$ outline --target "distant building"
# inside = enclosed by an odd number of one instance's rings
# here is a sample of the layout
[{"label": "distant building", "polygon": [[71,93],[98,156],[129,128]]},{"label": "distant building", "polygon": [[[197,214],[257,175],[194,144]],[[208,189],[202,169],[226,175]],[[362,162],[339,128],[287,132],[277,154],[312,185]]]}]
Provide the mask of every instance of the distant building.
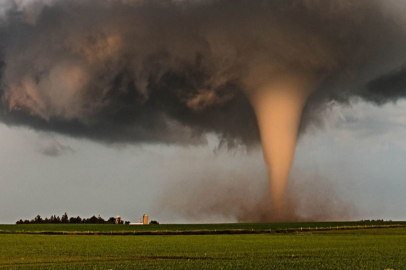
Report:
[{"label": "distant building", "polygon": [[122,224],[122,219],[120,215],[119,214],[116,218],[116,219],[115,223],[118,224]]},{"label": "distant building", "polygon": [[139,222],[137,223],[131,223],[128,225],[145,225],[143,223]]},{"label": "distant building", "polygon": [[145,225],[141,222],[141,218],[140,217],[137,223],[131,223],[128,225]]}]

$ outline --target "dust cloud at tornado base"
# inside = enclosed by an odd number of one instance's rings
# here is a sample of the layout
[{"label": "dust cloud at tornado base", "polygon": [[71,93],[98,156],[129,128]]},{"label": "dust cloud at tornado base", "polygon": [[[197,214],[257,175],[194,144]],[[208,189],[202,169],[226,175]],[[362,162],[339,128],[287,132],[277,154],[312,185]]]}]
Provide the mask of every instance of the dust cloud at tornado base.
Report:
[{"label": "dust cloud at tornado base", "polygon": [[336,221],[357,219],[362,214],[355,204],[349,200],[342,197],[338,190],[337,185],[319,173],[295,172],[290,179],[287,189],[285,201],[285,210],[282,214],[273,212],[270,206],[272,202],[269,191],[266,171],[254,172],[251,177],[246,177],[246,173],[231,172],[223,173],[214,173],[183,175],[166,183],[161,195],[157,198],[152,210],[158,217],[164,220],[184,220],[188,222],[206,223],[211,222],[269,222],[288,221],[292,222],[311,221]]}]

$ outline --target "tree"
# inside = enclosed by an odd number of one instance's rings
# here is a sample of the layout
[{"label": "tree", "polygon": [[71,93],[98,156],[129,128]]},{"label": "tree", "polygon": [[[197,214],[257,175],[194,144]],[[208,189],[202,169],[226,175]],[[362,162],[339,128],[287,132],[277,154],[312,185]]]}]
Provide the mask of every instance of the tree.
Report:
[{"label": "tree", "polygon": [[80,216],[79,216],[75,218],[73,217],[72,216],[69,220],[70,223],[81,223],[82,222],[82,218],[81,220]]},{"label": "tree", "polygon": [[150,220],[152,221],[148,224],[153,225],[159,225],[159,222],[155,220]]},{"label": "tree", "polygon": [[41,216],[39,215],[37,215],[34,219],[34,223],[43,223],[43,220]]},{"label": "tree", "polygon": [[99,215],[97,219],[97,223],[100,224],[106,223],[105,222],[105,220]]},{"label": "tree", "polygon": [[88,218],[88,223],[95,224],[96,224],[98,219],[97,218],[97,217],[93,215],[89,220]]},{"label": "tree", "polygon": [[116,222],[116,218],[114,217],[110,217],[107,222],[107,223],[111,224],[115,224]]},{"label": "tree", "polygon": [[68,212],[65,212],[61,219],[61,222],[64,223],[69,223],[69,219],[67,213]]}]

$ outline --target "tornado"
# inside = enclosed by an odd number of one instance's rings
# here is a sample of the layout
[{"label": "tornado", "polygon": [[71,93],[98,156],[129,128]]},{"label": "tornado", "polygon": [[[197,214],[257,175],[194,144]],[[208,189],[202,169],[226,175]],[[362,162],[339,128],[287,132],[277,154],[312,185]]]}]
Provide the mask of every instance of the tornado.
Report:
[{"label": "tornado", "polygon": [[309,96],[315,89],[317,84],[317,80],[314,75],[301,72],[285,72],[272,75],[269,80],[258,88],[248,93],[249,97],[257,118],[260,132],[264,158],[268,167],[272,204],[271,206],[273,214],[275,220],[282,220],[284,211],[284,197],[294,156],[299,126],[303,109]]}]

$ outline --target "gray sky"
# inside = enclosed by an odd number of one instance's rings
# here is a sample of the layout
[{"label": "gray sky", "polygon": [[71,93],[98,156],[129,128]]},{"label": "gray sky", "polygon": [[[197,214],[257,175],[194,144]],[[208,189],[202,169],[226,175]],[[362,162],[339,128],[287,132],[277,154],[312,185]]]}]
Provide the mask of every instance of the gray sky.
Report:
[{"label": "gray sky", "polygon": [[[67,211],[70,216],[88,217],[99,214],[106,218],[120,214],[127,220],[136,221],[145,212],[152,218],[164,222],[215,222],[236,221],[233,217],[214,214],[191,218],[182,216],[181,204],[178,209],[160,210],[161,198],[176,186],[197,181],[209,181],[211,176],[224,183],[218,187],[229,193],[227,186],[236,188],[234,179],[238,176],[244,182],[249,182],[252,188],[261,187],[266,181],[266,170],[260,150],[247,152],[243,149],[216,152],[216,139],[212,135],[208,146],[196,147],[183,147],[152,145],[104,145],[85,140],[78,140],[56,135],[40,133],[24,128],[12,128],[0,125],[0,172],[0,223],[12,223],[21,218],[32,218],[38,214],[43,216],[60,215]],[[356,219],[371,218],[380,218],[396,220],[406,219],[406,206],[403,199],[406,191],[406,120],[405,116],[406,102],[401,101],[396,104],[388,104],[380,108],[366,103],[358,103],[345,107],[335,105],[325,113],[324,128],[311,128],[299,141],[294,167],[291,175],[295,182],[300,182],[305,177],[324,176],[318,180],[322,186],[327,182],[333,186],[337,196],[347,203],[353,204],[357,209]],[[198,193],[199,186],[191,185],[188,193]]]}]

